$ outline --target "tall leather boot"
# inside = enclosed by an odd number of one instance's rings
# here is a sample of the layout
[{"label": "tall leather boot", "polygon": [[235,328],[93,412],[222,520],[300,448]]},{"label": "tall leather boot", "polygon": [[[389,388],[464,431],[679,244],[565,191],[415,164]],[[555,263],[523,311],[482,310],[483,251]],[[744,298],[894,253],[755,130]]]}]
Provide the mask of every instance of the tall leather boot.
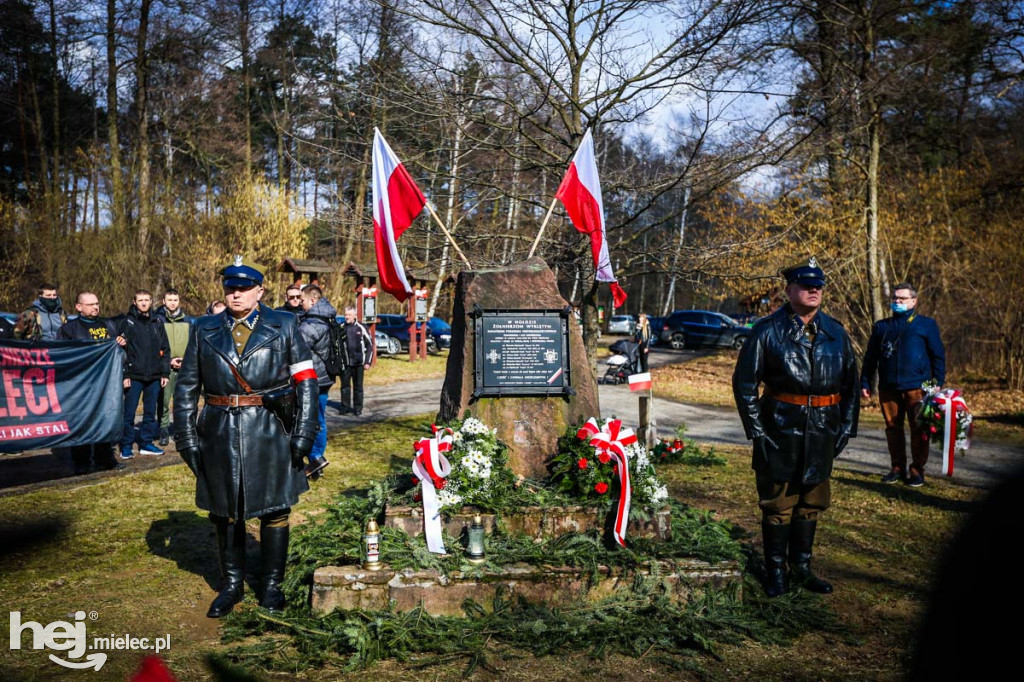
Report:
[{"label": "tall leather boot", "polygon": [[286,599],[280,587],[283,580],[288,551],[289,535],[289,526],[261,528],[262,592],[259,605],[270,610],[281,610],[285,607]]},{"label": "tall leather boot", "polygon": [[776,597],[787,592],[786,554],[787,544],[790,540],[790,525],[774,524],[762,520],[762,531],[766,573],[764,583],[765,592],[770,597]]},{"label": "tall leather boot", "polygon": [[822,594],[828,594],[833,592],[833,588],[830,583],[815,576],[811,571],[810,564],[812,553],[812,548],[816,531],[816,519],[794,519],[791,524],[791,531],[789,541],[789,560],[791,577],[794,583],[798,583],[811,592]]},{"label": "tall leather boot", "polygon": [[227,523],[215,523],[217,548],[222,579],[221,587],[218,595],[211,604],[206,617],[220,618],[231,612],[233,607],[243,598],[245,578],[245,537],[244,525]]}]

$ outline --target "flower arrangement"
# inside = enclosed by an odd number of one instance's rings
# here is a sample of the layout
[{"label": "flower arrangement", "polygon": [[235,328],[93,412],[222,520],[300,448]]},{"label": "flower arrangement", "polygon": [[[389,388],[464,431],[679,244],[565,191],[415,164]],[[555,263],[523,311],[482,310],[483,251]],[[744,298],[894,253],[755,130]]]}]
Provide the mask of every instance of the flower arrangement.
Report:
[{"label": "flower arrangement", "polygon": [[465,505],[472,505],[491,510],[497,497],[504,494],[514,486],[515,479],[507,464],[507,447],[496,438],[496,430],[488,427],[478,419],[469,417],[460,423],[456,422],[448,425],[452,432],[452,449],[447,455],[451,468],[442,488],[437,491],[440,512],[452,512]]},{"label": "flower arrangement", "polygon": [[923,426],[922,437],[940,444],[945,444],[945,429],[947,406],[950,411],[950,416],[954,419],[955,439],[953,449],[957,451],[965,451],[969,448],[973,428],[972,424],[973,418],[961,396],[959,391],[952,389],[940,390],[934,382],[927,382],[922,387],[925,395],[918,409],[917,422]]},{"label": "flower arrangement", "polygon": [[[582,425],[570,426],[559,440],[559,451],[549,465],[550,480],[559,492],[585,503],[603,505],[613,504],[618,498],[617,459],[604,452],[600,452],[576,435]],[[629,467],[632,490],[632,511],[649,512],[660,508],[668,499],[667,487],[657,477],[655,468],[645,447],[637,442],[624,447]],[[605,428],[611,420],[597,420],[599,428]]]},{"label": "flower arrangement", "polygon": [[674,439],[660,439],[652,451],[652,459],[659,464],[680,463],[698,466],[725,466],[725,459],[715,454],[713,447],[707,451],[703,450],[697,443],[685,437],[686,427],[683,423],[676,430]]}]

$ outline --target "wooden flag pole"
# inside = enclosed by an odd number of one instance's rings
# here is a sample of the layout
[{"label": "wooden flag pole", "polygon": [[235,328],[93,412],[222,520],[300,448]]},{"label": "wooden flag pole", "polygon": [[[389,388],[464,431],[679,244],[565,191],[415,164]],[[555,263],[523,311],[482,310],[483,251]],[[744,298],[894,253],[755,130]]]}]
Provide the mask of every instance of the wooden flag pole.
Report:
[{"label": "wooden flag pole", "polygon": [[472,267],[467,258],[457,244],[454,239],[436,213],[430,202],[427,202],[426,205],[434,219],[452,245],[455,250],[466,264],[467,268],[471,268]]},{"label": "wooden flag pole", "polygon": [[528,255],[528,259],[533,256],[539,244],[540,240],[553,212],[553,211],[558,200],[556,196],[552,201],[535,240]]}]

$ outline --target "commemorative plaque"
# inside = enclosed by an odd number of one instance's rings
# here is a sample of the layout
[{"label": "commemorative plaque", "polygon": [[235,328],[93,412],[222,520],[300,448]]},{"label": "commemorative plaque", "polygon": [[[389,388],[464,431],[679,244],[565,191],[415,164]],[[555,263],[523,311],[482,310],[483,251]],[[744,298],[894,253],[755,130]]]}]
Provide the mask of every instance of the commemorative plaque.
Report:
[{"label": "commemorative plaque", "polygon": [[570,379],[568,310],[478,310],[474,311],[474,368],[475,382],[474,397],[487,396],[546,396],[569,395],[573,393]]}]

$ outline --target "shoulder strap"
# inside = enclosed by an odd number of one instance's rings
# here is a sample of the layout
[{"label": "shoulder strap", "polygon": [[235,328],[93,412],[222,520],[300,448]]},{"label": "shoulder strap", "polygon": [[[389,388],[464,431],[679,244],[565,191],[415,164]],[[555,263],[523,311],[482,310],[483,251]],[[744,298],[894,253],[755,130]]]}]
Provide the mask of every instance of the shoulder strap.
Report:
[{"label": "shoulder strap", "polygon": [[233,363],[229,362],[228,364],[231,371],[241,387],[246,394],[252,394],[253,390],[251,386],[244,378]]}]

